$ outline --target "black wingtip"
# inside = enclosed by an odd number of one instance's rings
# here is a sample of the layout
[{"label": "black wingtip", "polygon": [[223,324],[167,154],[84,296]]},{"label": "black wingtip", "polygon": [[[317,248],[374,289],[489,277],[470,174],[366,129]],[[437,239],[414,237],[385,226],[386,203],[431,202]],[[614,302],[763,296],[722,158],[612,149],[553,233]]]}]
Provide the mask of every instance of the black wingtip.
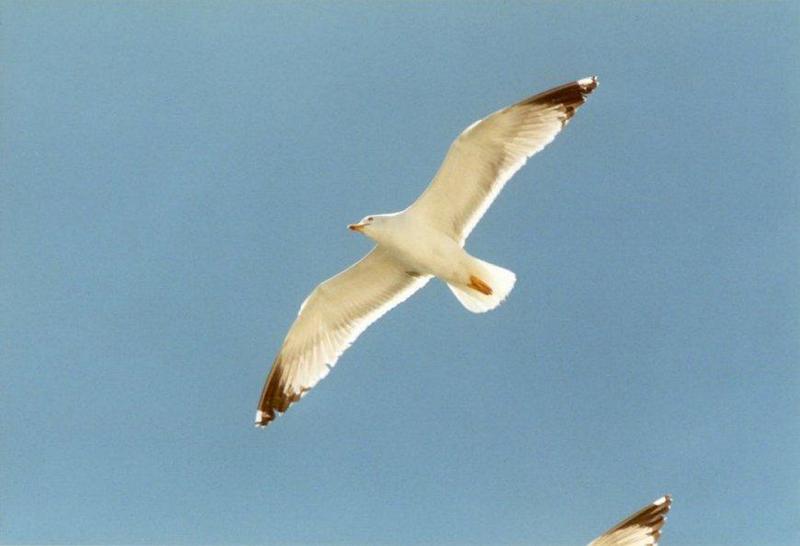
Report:
[{"label": "black wingtip", "polygon": [[649,526],[651,530],[651,535],[655,545],[660,539],[663,528],[667,520],[667,514],[671,508],[672,500],[671,495],[666,494],[655,501],[630,518],[628,524],[635,523]]},{"label": "black wingtip", "polygon": [[282,357],[279,354],[276,358],[271,371],[264,386],[255,417],[255,426],[258,428],[264,428],[278,416],[286,411],[291,405],[299,400],[310,388],[302,388],[300,392],[296,392],[287,387],[283,376],[284,370]]},{"label": "black wingtip", "polygon": [[621,530],[633,526],[642,527],[648,529],[647,533],[652,539],[650,544],[657,545],[667,518],[666,516],[670,509],[672,501],[671,495],[667,494],[657,499],[617,524],[603,534],[604,537]]},{"label": "black wingtip", "polygon": [[561,120],[563,126],[573,117],[578,108],[584,104],[587,98],[597,87],[599,82],[597,76],[589,76],[545,91],[522,101],[519,105],[545,105],[561,109],[563,113]]},{"label": "black wingtip", "polygon": [[268,376],[263,388],[262,392],[258,405],[255,418],[255,426],[258,428],[264,428],[271,422],[281,413],[285,412],[288,407],[294,402],[298,400],[300,396],[286,391],[282,375],[284,372],[282,354],[278,354],[273,363],[273,367]]}]

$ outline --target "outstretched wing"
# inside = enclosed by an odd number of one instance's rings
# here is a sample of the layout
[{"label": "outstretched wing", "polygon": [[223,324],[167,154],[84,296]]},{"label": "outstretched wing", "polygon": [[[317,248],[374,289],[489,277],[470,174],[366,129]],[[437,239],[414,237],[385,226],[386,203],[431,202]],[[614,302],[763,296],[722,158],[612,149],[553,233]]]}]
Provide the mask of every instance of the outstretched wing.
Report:
[{"label": "outstretched wing", "polygon": [[276,412],[283,412],[327,375],[339,357],[367,327],[426,284],[431,277],[408,272],[383,249],[376,247],[356,264],[317,286],[302,304],[297,318],[291,327],[275,360],[262,392],[256,416],[256,426],[265,426],[276,417]]},{"label": "outstretched wing", "polygon": [[610,529],[587,546],[657,546],[662,528],[666,521],[666,515],[671,506],[671,497],[667,495],[660,498]]},{"label": "outstretched wing", "polygon": [[543,92],[497,112],[471,125],[453,142],[443,163],[428,188],[409,208],[410,212],[457,240],[462,244],[509,179],[526,163],[527,159],[550,143],[584,102],[586,98],[597,86],[597,77],[589,77]]}]

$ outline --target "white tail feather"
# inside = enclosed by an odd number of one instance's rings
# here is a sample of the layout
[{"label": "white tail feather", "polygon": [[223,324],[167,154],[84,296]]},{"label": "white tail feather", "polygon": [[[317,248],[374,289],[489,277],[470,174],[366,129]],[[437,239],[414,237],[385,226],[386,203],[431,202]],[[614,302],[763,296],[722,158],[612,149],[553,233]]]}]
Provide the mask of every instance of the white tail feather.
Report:
[{"label": "white tail feather", "polygon": [[475,275],[491,287],[492,295],[486,295],[467,285],[456,285],[448,283],[448,286],[460,302],[470,311],[474,313],[484,313],[497,307],[506,298],[513,288],[516,280],[515,274],[511,271],[473,257],[475,270],[468,274]]}]

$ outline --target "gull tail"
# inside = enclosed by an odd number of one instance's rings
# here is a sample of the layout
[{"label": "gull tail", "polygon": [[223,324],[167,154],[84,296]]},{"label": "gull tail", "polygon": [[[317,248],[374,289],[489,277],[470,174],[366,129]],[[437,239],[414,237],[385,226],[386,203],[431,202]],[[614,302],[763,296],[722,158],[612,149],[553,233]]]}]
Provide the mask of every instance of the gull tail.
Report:
[{"label": "gull tail", "polygon": [[506,298],[513,288],[516,280],[515,274],[511,271],[473,257],[471,267],[464,284],[454,284],[448,283],[449,288],[460,302],[470,311],[474,313],[484,313],[497,307]]}]

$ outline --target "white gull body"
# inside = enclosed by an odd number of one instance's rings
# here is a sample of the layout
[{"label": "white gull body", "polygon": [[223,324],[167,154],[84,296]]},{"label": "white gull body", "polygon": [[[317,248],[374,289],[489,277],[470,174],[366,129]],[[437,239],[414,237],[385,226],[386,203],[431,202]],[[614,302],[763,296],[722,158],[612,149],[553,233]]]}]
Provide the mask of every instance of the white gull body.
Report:
[{"label": "white gull body", "polygon": [[[485,262],[469,255],[458,242],[440,230],[419,219],[411,208],[400,213],[367,217],[359,224],[351,226],[374,240],[379,247],[389,251],[393,259],[403,266],[407,274],[429,278],[433,276],[445,282],[466,308],[475,313],[481,313],[492,309],[501,303],[512,289],[516,279],[512,272]],[[489,286],[490,294],[472,286],[474,278],[483,281]]]},{"label": "white gull body", "polygon": [[369,325],[424,286],[433,277],[441,278],[469,311],[480,313],[493,309],[505,299],[515,284],[516,277],[511,271],[470,256],[463,248],[467,237],[509,179],[529,158],[553,140],[597,86],[597,78],[591,77],[572,82],[528,98],[472,124],[453,142],[443,163],[430,185],[411,206],[399,213],[369,216],[349,227],[376,241],[376,247],[357,263],[317,286],[302,304],[267,377],[256,414],[256,426],[265,426],[326,376],[339,357]]}]

